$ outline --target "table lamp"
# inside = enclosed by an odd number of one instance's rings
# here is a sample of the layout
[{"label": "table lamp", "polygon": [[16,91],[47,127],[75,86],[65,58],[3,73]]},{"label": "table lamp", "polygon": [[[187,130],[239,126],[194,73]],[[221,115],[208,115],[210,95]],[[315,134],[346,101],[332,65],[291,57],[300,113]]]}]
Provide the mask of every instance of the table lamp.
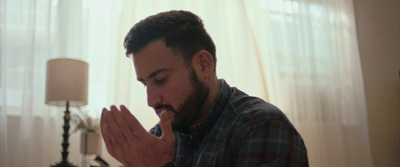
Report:
[{"label": "table lamp", "polygon": [[53,106],[65,106],[66,108],[64,115],[64,123],[63,127],[64,131],[63,133],[62,152],[61,151],[62,159],[59,163],[51,167],[67,167],[76,166],[67,161],[68,153],[68,148],[69,144],[68,142],[70,125],[69,127],[70,115],[69,106],[82,106],[87,105],[88,101],[88,63],[80,60],[64,58],[58,58],[56,59],[52,59],[47,62],[46,87],[46,95],[45,104]]}]

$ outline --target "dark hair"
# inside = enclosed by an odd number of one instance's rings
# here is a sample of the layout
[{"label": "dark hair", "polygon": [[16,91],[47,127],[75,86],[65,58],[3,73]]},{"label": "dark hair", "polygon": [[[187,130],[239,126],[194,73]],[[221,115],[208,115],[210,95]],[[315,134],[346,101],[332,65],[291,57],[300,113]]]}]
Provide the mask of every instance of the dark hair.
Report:
[{"label": "dark hair", "polygon": [[124,40],[124,46],[126,50],[126,56],[130,57],[130,55],[137,52],[151,42],[158,39],[164,39],[166,46],[175,49],[181,53],[186,63],[190,63],[193,56],[198,52],[203,49],[209,52],[212,56],[214,63],[214,71],[216,64],[216,49],[213,41],[205,29],[202,20],[196,15],[187,11],[169,11],[150,16],[136,24],[129,31]]}]

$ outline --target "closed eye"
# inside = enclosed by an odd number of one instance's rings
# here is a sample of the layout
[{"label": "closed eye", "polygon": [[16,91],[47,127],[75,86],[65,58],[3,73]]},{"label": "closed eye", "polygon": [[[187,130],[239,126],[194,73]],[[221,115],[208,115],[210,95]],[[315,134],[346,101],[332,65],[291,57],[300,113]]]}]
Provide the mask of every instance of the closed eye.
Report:
[{"label": "closed eye", "polygon": [[165,78],[158,79],[154,79],[154,84],[157,86],[161,86],[165,83],[167,79],[166,78],[168,77],[163,77]]},{"label": "closed eye", "polygon": [[148,81],[153,80],[153,82],[152,83],[157,86],[161,86],[166,82],[167,78],[167,76],[164,76],[169,74],[161,74],[172,70],[168,68],[160,68],[150,73],[147,78],[146,81],[144,78],[142,78],[138,77],[137,80],[143,84],[143,85],[147,87],[149,83],[145,82]]}]

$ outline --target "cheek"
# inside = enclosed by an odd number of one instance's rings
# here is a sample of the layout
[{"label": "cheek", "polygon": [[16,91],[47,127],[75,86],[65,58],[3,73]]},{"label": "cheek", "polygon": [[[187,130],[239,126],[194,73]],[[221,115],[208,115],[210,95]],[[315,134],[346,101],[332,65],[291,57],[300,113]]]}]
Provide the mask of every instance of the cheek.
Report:
[{"label": "cheek", "polygon": [[188,81],[182,81],[177,80],[177,82],[174,82],[170,84],[166,91],[167,92],[165,95],[165,102],[172,106],[176,111],[178,108],[190,94],[192,90],[191,89],[190,82]]}]

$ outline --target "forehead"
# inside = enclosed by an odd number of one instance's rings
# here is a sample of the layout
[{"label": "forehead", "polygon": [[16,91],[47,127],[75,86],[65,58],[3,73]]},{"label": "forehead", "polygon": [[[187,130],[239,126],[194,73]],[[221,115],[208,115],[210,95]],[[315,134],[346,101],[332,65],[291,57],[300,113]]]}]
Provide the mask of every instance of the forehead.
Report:
[{"label": "forehead", "polygon": [[173,49],[166,46],[164,40],[160,39],[151,42],[143,48],[133,55],[133,61],[137,77],[142,79],[146,79],[149,74],[157,70],[162,69],[170,69],[172,70],[179,67],[184,66],[184,61],[182,56],[178,55]]}]

